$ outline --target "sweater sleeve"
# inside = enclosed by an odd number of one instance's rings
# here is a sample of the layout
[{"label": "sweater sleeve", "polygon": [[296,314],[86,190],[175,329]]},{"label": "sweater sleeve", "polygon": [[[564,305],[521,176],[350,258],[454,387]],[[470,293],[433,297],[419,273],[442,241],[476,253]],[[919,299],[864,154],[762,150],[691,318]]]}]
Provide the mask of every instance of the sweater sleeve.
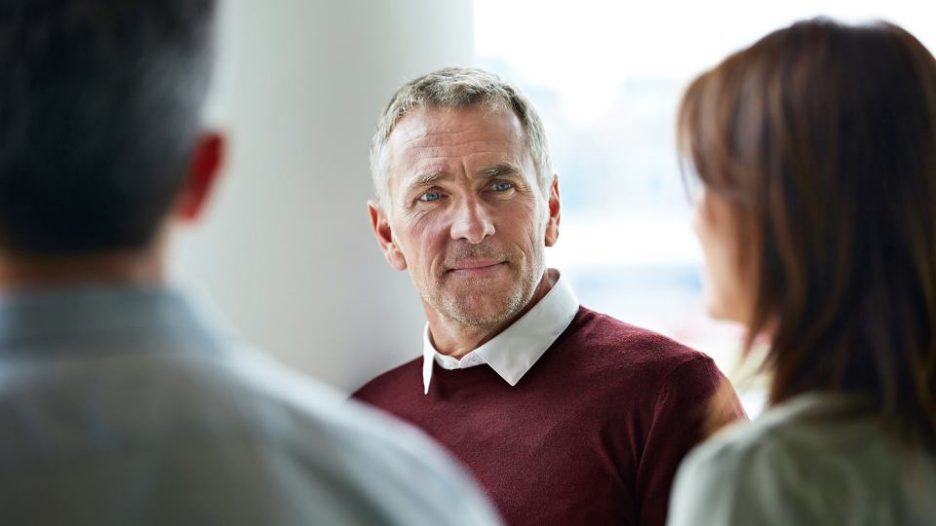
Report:
[{"label": "sweater sleeve", "polygon": [[671,487],[678,467],[685,455],[708,434],[730,422],[746,417],[734,390],[709,357],[698,355],[692,359],[677,366],[665,379],[659,389],[650,409],[651,416],[637,470],[636,489],[639,506],[639,525],[644,526],[661,526],[665,523]]}]

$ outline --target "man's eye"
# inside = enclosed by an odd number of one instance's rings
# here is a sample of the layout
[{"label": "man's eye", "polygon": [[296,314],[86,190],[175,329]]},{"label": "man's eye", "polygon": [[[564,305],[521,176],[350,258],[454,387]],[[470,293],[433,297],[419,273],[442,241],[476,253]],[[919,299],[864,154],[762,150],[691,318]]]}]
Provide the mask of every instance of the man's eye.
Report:
[{"label": "man's eye", "polygon": [[425,202],[429,202],[437,200],[441,198],[441,193],[437,191],[430,191],[423,194],[419,197],[419,200]]},{"label": "man's eye", "polygon": [[491,187],[492,190],[499,192],[505,191],[513,188],[513,184],[509,182],[503,181],[499,181],[492,184]]}]

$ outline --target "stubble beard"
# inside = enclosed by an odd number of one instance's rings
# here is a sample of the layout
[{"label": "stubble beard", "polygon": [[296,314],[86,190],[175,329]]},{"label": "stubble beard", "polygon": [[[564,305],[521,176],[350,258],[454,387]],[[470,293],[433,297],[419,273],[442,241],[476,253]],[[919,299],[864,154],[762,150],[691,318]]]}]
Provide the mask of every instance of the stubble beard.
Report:
[{"label": "stubble beard", "polygon": [[445,289],[443,277],[430,295],[428,303],[439,313],[462,326],[474,329],[489,329],[499,327],[511,320],[531,301],[539,281],[535,268],[526,272],[522,270],[512,277],[511,286],[499,294],[494,294],[486,280],[479,280],[467,283],[465,288],[469,290],[467,294]]}]

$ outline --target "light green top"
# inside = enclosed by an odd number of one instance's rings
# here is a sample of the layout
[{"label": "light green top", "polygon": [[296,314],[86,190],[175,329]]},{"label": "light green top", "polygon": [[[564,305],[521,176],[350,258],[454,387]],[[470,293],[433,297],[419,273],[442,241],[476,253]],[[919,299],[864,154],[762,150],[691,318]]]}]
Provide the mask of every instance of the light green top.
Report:
[{"label": "light green top", "polygon": [[936,525],[936,452],[903,444],[877,419],[847,415],[854,403],[845,398],[814,393],[799,396],[768,410],[757,420],[728,428],[691,452],[679,470],[672,495],[668,522],[669,526],[700,525],[849,525]]}]

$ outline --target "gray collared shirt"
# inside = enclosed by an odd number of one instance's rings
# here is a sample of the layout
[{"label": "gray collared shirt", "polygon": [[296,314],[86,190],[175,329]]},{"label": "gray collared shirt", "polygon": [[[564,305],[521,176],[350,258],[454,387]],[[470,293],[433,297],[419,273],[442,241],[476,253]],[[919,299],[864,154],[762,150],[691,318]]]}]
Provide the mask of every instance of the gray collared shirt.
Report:
[{"label": "gray collared shirt", "polygon": [[445,455],[418,431],[367,409],[248,350],[186,297],[172,290],[119,287],[76,287],[0,295],[0,524],[173,524],[351,525],[358,524],[455,525],[498,524],[494,512],[475,487]]}]

